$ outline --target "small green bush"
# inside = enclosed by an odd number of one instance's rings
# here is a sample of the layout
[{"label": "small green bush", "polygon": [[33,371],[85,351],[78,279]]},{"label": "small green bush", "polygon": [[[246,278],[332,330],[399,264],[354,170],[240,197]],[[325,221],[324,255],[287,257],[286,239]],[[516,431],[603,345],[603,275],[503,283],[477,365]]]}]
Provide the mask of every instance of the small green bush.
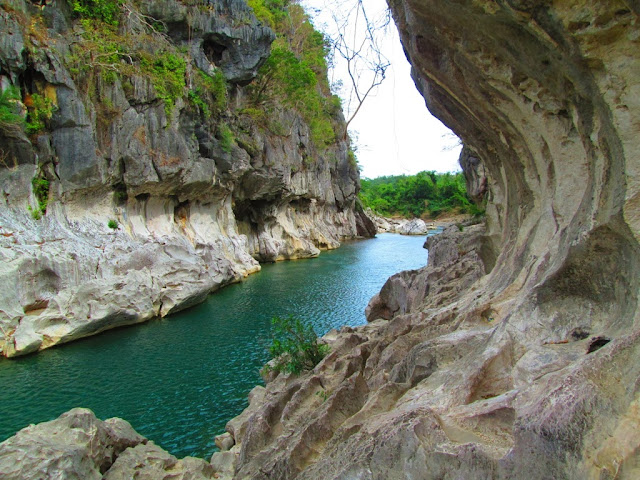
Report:
[{"label": "small green bush", "polygon": [[44,131],[46,127],[46,122],[50,120],[57,108],[53,101],[39,94],[33,94],[32,97],[33,106],[29,110],[27,118],[26,127],[27,133],[34,134]]},{"label": "small green bush", "polygon": [[33,192],[38,202],[38,207],[34,209],[29,206],[28,208],[31,213],[32,217],[37,220],[41,218],[46,212],[48,201],[50,185],[49,181],[47,179],[39,177],[34,177],[32,180],[32,184]]},{"label": "small green bush", "polygon": [[293,316],[277,317],[272,318],[273,336],[272,344],[269,348],[269,353],[273,361],[270,368],[276,371],[292,373],[297,375],[303,371],[312,369],[325,357],[329,350],[328,345],[318,343],[318,338],[312,326]]},{"label": "small green bush", "polygon": [[110,219],[107,224],[107,225],[110,229],[114,229],[114,230],[118,228],[118,223],[116,220],[112,219]]},{"label": "small green bush", "polygon": [[219,113],[225,110],[227,106],[227,85],[225,77],[219,69],[216,69],[212,76],[198,70],[194,78],[193,87],[188,93],[188,97],[194,106],[198,107],[205,117],[209,117],[213,113]]},{"label": "small green bush", "polygon": [[144,55],[140,61],[141,69],[144,73],[148,74],[159,98],[163,100],[165,105],[165,114],[170,118],[177,99],[183,96],[186,85],[185,77],[186,71],[186,61],[178,55],[170,52],[162,52],[151,55]]},{"label": "small green bush", "polygon": [[234,135],[232,131],[226,123],[221,123],[218,127],[218,134],[221,148],[227,153],[230,153],[235,142]]}]

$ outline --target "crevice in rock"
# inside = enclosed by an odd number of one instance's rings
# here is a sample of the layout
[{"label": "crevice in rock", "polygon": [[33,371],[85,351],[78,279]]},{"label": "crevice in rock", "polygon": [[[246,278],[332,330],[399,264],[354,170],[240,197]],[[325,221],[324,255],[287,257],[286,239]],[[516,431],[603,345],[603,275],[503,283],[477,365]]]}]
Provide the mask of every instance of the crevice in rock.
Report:
[{"label": "crevice in rock", "polygon": [[592,339],[589,344],[587,350],[587,354],[592,353],[598,350],[607,344],[612,340],[606,337],[600,336]]},{"label": "crevice in rock", "polygon": [[205,55],[210,62],[215,66],[219,66],[223,60],[225,51],[227,50],[227,46],[220,41],[220,37],[216,36],[209,36],[204,39],[202,44],[202,48]]}]

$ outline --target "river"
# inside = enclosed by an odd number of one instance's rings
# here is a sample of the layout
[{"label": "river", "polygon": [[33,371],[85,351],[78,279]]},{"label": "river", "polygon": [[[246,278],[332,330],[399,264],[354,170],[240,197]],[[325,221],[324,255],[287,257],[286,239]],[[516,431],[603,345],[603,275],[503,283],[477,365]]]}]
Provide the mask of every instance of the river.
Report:
[{"label": "river", "polygon": [[139,325],[110,331],[22,358],[0,361],[0,442],[31,423],[47,421],[74,407],[80,406],[92,409],[101,420],[115,416],[128,420],[136,430],[178,457],[189,455],[208,458],[214,450],[214,436],[223,432],[227,421],[241,412],[247,406],[247,393],[260,382],[259,369],[268,360],[267,347],[270,343],[270,320],[273,316],[293,314],[311,322],[319,335],[343,325],[357,326],[365,323],[364,310],[370,298],[377,293],[390,275],[403,270],[419,268],[427,263],[427,251],[422,248],[425,238],[380,233],[377,238],[344,243],[339,249],[322,253],[318,258],[264,265],[261,272],[215,293],[202,304],[171,316]]}]

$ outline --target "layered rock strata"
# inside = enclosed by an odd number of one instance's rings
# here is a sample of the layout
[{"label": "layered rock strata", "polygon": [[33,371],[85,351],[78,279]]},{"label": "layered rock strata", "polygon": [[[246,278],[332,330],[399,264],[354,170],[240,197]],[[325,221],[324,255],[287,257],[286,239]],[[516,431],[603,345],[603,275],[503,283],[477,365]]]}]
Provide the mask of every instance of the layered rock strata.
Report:
[{"label": "layered rock strata", "polygon": [[309,374],[296,378],[277,376],[245,413],[227,426],[236,443],[225,455],[236,462],[233,479],[388,479],[392,478],[539,479],[634,479],[640,475],[639,379],[640,337],[638,305],[640,128],[640,11],[634,1],[580,2],[459,0],[455,1],[393,0],[389,1],[416,81],[431,110],[464,140],[463,164],[472,190],[486,201],[486,225],[453,229],[430,241],[429,267],[393,277],[369,306],[369,325],[331,335],[332,352]]},{"label": "layered rock strata", "polygon": [[[272,105],[269,121],[280,128],[276,134],[245,112],[248,85],[268,55],[275,33],[258,22],[244,1],[230,0],[204,7],[198,2],[161,1],[140,3],[139,10],[127,2],[117,33],[119,40],[134,33],[154,51],[184,51],[185,77],[175,81],[191,83],[201,76],[222,74],[229,97],[227,110],[204,115],[215,107],[203,105],[200,89],[172,100],[163,79],[129,69],[128,62],[133,61],[126,48],[140,48],[144,58],[144,45],[120,46],[118,65],[107,64],[115,53],[101,50],[74,17],[67,2],[48,2],[42,9],[22,0],[3,1],[0,10],[0,75],[3,87],[18,87],[25,102],[39,96],[47,101],[52,113],[44,128],[30,134],[3,124],[0,130],[0,260],[0,351],[5,357],[24,354],[108,329],[166,315],[199,302],[211,291],[261,269],[258,262],[317,256],[321,249],[336,248],[342,239],[368,233],[360,226],[364,214],[354,208],[359,176],[355,165],[348,161],[346,140],[320,149],[312,141],[310,128],[296,111]],[[91,59],[98,74],[72,62],[78,47],[97,50]],[[180,68],[178,53],[155,59],[155,68]],[[128,75],[110,75],[117,68],[127,69]],[[153,21],[166,31],[162,34],[152,31]],[[27,105],[33,118],[36,108]]]}]

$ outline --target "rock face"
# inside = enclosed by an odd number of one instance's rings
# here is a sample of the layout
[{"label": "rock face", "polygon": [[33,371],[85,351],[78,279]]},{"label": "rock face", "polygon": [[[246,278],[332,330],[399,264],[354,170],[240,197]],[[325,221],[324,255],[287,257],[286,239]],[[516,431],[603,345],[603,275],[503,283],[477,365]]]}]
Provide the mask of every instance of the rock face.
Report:
[{"label": "rock face", "polygon": [[406,235],[423,235],[428,233],[428,226],[423,220],[418,218],[414,218],[401,225],[397,230],[397,232]]},{"label": "rock face", "polygon": [[[142,2],[139,11],[129,4],[117,31],[118,39],[135,38],[119,48],[123,51],[116,66],[128,74],[111,76],[110,51],[100,50],[100,42],[112,41],[108,30],[96,41],[72,15],[66,2],[50,2],[41,10],[28,1],[12,0],[0,5],[0,77],[3,85],[19,88],[30,115],[35,116],[34,98],[47,99],[53,111],[44,128],[32,133],[2,124],[0,131],[0,280],[5,286],[0,294],[0,352],[7,357],[24,354],[111,328],[163,316],[201,301],[207,294],[260,269],[259,262],[316,256],[323,249],[336,248],[342,239],[368,233],[357,230],[355,204],[358,182],[358,169],[347,160],[348,143],[341,140],[320,150],[312,141],[310,128],[296,112],[277,105],[269,112],[269,121],[280,129],[275,133],[254,118],[256,109],[248,109],[246,86],[268,55],[275,33],[258,22],[243,0],[212,2],[210,8],[173,0]],[[157,58],[152,65],[163,72],[127,70],[129,61],[142,62],[150,53],[136,42],[157,42],[148,50],[185,52],[184,73],[172,81],[188,83],[184,90],[172,95],[171,76],[181,65],[176,53]],[[227,86],[216,93],[218,102],[228,89],[227,107],[207,106],[198,81],[213,83],[220,71]],[[78,43],[96,51],[89,69],[76,61]],[[151,20],[163,26],[165,34],[151,33]],[[344,121],[339,115],[332,119],[337,125]],[[139,52],[136,60],[126,49]],[[47,214],[39,218],[43,203]],[[197,85],[186,95],[189,84]],[[44,194],[39,182],[47,184]]]},{"label": "rock face", "polygon": [[463,164],[478,197],[485,188],[486,225],[453,229],[429,241],[429,267],[393,277],[369,306],[370,325],[329,335],[332,351],[312,372],[298,378],[279,376],[268,384],[262,401],[253,403],[239,419],[242,429],[230,422],[236,456],[235,479],[388,479],[392,478],[537,479],[636,479],[640,474],[640,426],[638,382],[640,375],[639,281],[640,193],[640,55],[640,9],[635,1],[579,2],[460,0],[393,0],[389,1],[416,81],[430,109],[461,137],[466,146]]},{"label": "rock face", "polygon": [[408,219],[400,218],[388,218],[379,216],[369,209],[366,212],[374,224],[376,233],[396,233],[404,235],[425,235],[437,228],[435,223],[427,223],[423,220],[419,218]]},{"label": "rock face", "polygon": [[77,408],[62,415],[55,420],[28,427],[0,444],[0,472],[5,480],[34,480],[46,478],[58,478],[68,480],[115,480],[136,478],[154,480],[202,480],[216,478],[213,468],[205,460],[188,457],[179,460],[135,432],[127,422],[118,418],[112,418],[105,421],[98,420],[90,410]]}]

